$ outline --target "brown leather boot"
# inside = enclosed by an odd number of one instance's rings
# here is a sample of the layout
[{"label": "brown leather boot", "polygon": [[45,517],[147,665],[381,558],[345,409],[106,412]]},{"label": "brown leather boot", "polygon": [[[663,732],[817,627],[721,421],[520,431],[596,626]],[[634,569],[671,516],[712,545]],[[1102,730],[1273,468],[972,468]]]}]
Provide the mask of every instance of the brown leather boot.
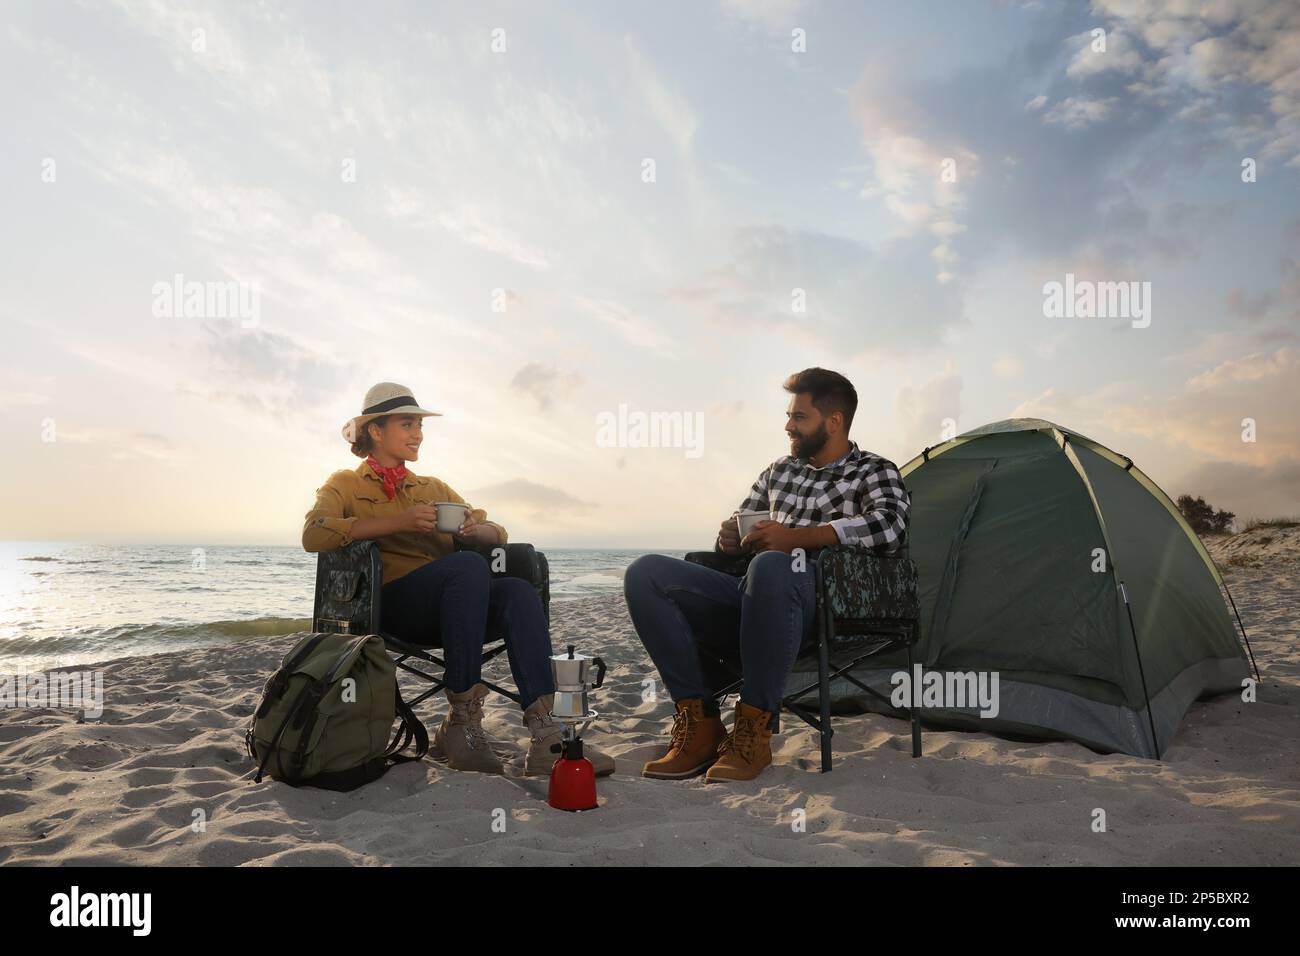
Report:
[{"label": "brown leather boot", "polygon": [[717,758],[718,745],[726,738],[726,729],[718,715],[705,715],[701,699],[685,699],[677,701],[669,749],[667,755],[644,764],[642,776],[659,779],[683,779],[695,776],[706,770]]},{"label": "brown leather boot", "polygon": [[753,779],[772,762],[770,739],[772,735],[770,727],[771,713],[738,701],[736,707],[734,728],[720,746],[718,759],[706,773],[706,781],[745,781]]},{"label": "brown leather boot", "polygon": [[504,772],[503,764],[492,748],[492,741],[482,728],[483,704],[490,691],[483,683],[477,683],[467,691],[456,693],[447,688],[446,692],[451,708],[434,735],[433,750],[443,755],[452,769],[499,774]]}]

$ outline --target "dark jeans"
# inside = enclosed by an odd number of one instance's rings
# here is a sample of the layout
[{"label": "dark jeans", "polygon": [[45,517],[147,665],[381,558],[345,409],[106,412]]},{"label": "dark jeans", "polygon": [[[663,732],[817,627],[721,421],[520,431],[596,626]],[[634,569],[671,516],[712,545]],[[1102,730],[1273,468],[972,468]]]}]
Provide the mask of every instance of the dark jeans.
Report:
[{"label": "dark jeans", "polygon": [[744,678],[740,701],[773,714],[772,727],[776,729],[788,674],[801,647],[813,639],[816,596],[813,570],[794,571],[792,556],[779,552],[763,552],[754,557],[742,578],[656,553],[635,559],[625,572],[624,589],[629,612],[637,631],[674,701],[702,698],[708,707],[719,690],[734,680],[717,661],[738,662]]},{"label": "dark jeans", "polygon": [[525,710],[538,696],[554,692],[549,630],[539,595],[531,584],[520,578],[493,578],[485,558],[471,551],[460,551],[436,559],[383,586],[381,602],[383,630],[404,641],[422,646],[441,646],[446,667],[444,679],[449,690],[462,693],[480,681],[483,645],[504,638],[510,667]]}]

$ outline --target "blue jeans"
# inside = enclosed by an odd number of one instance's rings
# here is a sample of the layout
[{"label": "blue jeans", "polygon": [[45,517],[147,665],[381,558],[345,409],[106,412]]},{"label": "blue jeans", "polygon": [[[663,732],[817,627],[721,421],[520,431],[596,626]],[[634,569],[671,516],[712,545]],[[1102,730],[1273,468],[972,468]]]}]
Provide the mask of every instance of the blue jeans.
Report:
[{"label": "blue jeans", "polygon": [[664,555],[646,554],[633,561],[625,573],[624,586],[627,605],[637,632],[674,701],[699,698],[711,709],[718,691],[734,680],[720,662],[739,663],[743,678],[740,701],[773,714],[772,727],[776,730],[788,675],[801,648],[813,639],[816,600],[813,570],[794,571],[792,556],[774,551],[756,554],[742,578]]},{"label": "blue jeans", "polygon": [[482,654],[485,641],[505,640],[509,665],[521,699],[521,706],[526,709],[538,696],[554,692],[549,630],[539,595],[531,584],[520,578],[492,578],[487,560],[473,551],[459,551],[436,559],[382,586],[381,625],[385,631],[410,644],[443,647],[446,687],[457,694],[468,690],[481,679]]}]

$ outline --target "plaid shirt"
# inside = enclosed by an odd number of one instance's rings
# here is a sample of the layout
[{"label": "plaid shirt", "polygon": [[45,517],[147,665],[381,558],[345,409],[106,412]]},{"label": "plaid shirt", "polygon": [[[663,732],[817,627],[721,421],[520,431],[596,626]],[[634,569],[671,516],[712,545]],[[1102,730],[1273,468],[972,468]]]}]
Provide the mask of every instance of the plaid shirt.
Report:
[{"label": "plaid shirt", "polygon": [[850,449],[842,457],[819,468],[791,456],[779,458],[760,474],[739,510],[776,511],[775,518],[787,526],[798,527],[831,524],[842,545],[875,549],[881,554],[895,551],[906,530],[910,505],[910,496],[895,465],[886,459],[860,449],[855,442],[850,442]]}]

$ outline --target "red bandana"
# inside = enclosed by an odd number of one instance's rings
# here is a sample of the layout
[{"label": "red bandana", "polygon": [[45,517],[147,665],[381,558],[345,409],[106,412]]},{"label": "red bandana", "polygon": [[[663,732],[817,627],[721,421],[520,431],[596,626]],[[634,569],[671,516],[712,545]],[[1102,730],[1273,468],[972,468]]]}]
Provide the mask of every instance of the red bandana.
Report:
[{"label": "red bandana", "polygon": [[403,464],[389,468],[383,466],[371,455],[366,460],[372,469],[382,478],[384,491],[388,499],[392,500],[395,496],[397,488],[409,473]]}]

